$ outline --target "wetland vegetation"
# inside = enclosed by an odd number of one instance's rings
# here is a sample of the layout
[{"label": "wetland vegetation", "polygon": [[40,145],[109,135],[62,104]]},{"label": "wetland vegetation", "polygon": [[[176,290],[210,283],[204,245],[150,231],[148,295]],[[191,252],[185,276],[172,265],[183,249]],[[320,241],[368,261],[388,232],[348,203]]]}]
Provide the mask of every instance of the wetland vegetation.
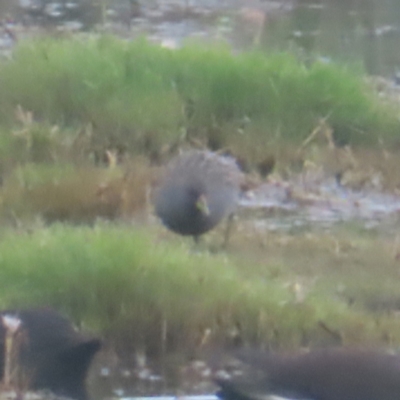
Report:
[{"label": "wetland vegetation", "polygon": [[326,177],[358,176],[356,188],[368,187],[379,173],[379,190],[398,191],[400,182],[397,166],[400,123],[397,102],[382,98],[360,69],[319,60],[307,61],[286,52],[263,54],[255,51],[236,54],[222,44],[207,48],[193,41],[174,51],[140,40],[129,42],[106,36],[99,38],[42,38],[19,42],[10,60],[0,63],[0,161],[2,184],[0,191],[1,238],[0,243],[0,302],[3,307],[47,304],[67,313],[79,324],[99,333],[123,353],[141,346],[153,355],[184,348],[190,354],[205,346],[253,343],[285,348],[332,343],[354,344],[369,343],[397,346],[400,342],[400,321],[396,316],[400,306],[398,237],[360,230],[352,223],[324,231],[295,233],[262,231],[240,214],[227,251],[214,251],[222,240],[221,227],[206,237],[203,251],[194,252],[190,242],[167,232],[152,218],[150,197],[160,168],[180,147],[201,146],[233,154],[253,181],[261,182],[264,175],[275,182],[306,177],[311,167],[321,167]]}]

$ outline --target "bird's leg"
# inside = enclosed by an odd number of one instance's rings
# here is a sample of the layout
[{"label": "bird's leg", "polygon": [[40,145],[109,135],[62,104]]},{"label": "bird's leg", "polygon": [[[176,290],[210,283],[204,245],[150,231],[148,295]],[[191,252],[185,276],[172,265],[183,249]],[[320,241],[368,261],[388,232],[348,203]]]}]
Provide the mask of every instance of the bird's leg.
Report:
[{"label": "bird's leg", "polygon": [[230,238],[231,231],[234,223],[234,217],[235,217],[234,213],[230,213],[228,217],[227,218],[226,225],[222,247],[224,250],[227,246]]}]

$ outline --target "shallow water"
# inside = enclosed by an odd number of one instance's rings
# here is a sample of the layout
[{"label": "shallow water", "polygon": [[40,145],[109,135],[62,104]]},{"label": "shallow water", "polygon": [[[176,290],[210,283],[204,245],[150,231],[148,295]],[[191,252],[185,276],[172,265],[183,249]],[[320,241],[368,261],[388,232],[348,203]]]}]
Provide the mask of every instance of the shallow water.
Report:
[{"label": "shallow water", "polygon": [[397,74],[400,70],[400,2],[396,0],[285,0],[276,1],[260,0],[149,0],[145,1],[129,0],[1,0],[0,5],[0,14],[3,27],[0,37],[0,48],[6,49],[12,46],[13,39],[36,33],[38,27],[69,31],[110,31],[130,40],[144,34],[150,39],[172,48],[179,46],[189,37],[212,42],[218,40],[226,41],[236,49],[247,49],[255,46],[269,51],[273,49],[290,49],[307,58],[316,56],[327,62],[333,59],[362,64],[369,73],[391,77],[396,83],[400,78]]},{"label": "shallow water", "polygon": [[395,233],[400,226],[399,220],[400,210],[400,196],[367,189],[357,191],[342,186],[333,179],[307,185],[295,182],[285,183],[280,182],[263,184],[253,192],[243,197],[240,203],[242,214],[251,218],[243,218],[249,220],[258,230],[279,231],[290,231],[318,229],[329,229],[336,224],[352,222],[365,229],[370,230],[374,229],[389,235]]},{"label": "shallow water", "polygon": [[140,397],[125,397],[121,399],[126,400],[176,400],[177,398],[183,400],[217,400],[218,398],[217,396],[213,395],[183,395],[181,396],[162,396]]},{"label": "shallow water", "polygon": [[[183,395],[179,396],[163,396],[141,397],[125,397],[120,400],[218,400],[218,397],[214,395],[200,395],[194,396],[186,395]],[[272,395],[270,396],[266,396],[265,399],[268,400],[280,400],[285,398],[283,398],[278,396],[274,396]]]}]

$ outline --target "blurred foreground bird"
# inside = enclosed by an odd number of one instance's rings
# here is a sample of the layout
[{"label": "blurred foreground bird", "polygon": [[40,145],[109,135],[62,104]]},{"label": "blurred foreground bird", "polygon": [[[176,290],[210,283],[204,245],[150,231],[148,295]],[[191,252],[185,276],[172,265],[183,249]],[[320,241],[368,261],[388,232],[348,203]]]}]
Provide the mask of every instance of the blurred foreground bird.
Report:
[{"label": "blurred foreground bird", "polygon": [[238,357],[252,367],[253,371],[248,376],[238,376],[231,380],[217,379],[220,390],[216,395],[222,400],[252,400],[264,398],[268,395],[276,395],[292,399],[313,400],[395,400],[400,399],[400,356],[376,351],[355,349],[333,348],[324,350],[316,350],[308,352],[289,355],[257,353],[247,354],[242,354]]},{"label": "blurred foreground bird", "polygon": [[233,158],[204,150],[190,150],[180,155],[169,163],[163,182],[155,195],[155,211],[167,228],[181,235],[190,235],[196,238],[214,228],[224,217],[231,216],[237,206],[241,189],[242,174]]},{"label": "blurred foreground bird", "polygon": [[87,396],[85,384],[86,376],[94,355],[100,348],[101,344],[99,339],[82,334],[75,329],[70,321],[52,309],[46,308],[37,308],[33,309],[1,311],[0,316],[0,378],[13,389],[27,390],[25,389],[37,390],[48,389],[56,395],[78,400],[86,400]]}]

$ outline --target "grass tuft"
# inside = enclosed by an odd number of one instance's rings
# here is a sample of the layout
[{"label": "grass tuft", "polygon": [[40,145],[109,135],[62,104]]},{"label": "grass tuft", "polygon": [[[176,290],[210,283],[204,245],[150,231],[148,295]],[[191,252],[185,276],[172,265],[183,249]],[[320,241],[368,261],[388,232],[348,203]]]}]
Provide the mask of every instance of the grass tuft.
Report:
[{"label": "grass tuft", "polygon": [[[345,297],[339,298],[334,289],[337,282],[330,273],[327,279],[310,289],[305,297],[299,297],[298,286],[286,283],[294,281],[294,265],[283,259],[287,266],[276,273],[276,262],[272,261],[255,272],[248,271],[248,265],[235,262],[225,256],[193,252],[183,245],[158,241],[154,233],[144,229],[112,226],[98,223],[94,228],[74,228],[62,225],[36,230],[28,234],[4,232],[0,245],[0,302],[2,306],[50,305],[69,314],[78,322],[101,333],[113,343],[127,350],[140,345],[153,352],[199,347],[207,330],[211,331],[210,342],[224,344],[232,341],[232,331],[243,343],[265,343],[272,347],[296,347],[310,343],[331,343],[338,340],[345,343],[382,341],[382,337],[390,328],[390,344],[400,341],[400,330],[396,321],[389,322],[387,318],[381,317],[382,323],[363,309],[350,307]],[[333,337],[329,329],[338,333],[340,339]],[[329,281],[333,282],[327,291],[325,285]],[[321,328],[321,322],[330,329]],[[295,246],[289,253],[294,255]]]},{"label": "grass tuft", "polygon": [[[267,146],[279,141],[301,143],[324,117],[333,129],[333,136],[338,144],[376,144],[380,140],[392,140],[399,127],[397,113],[386,104],[380,103],[357,71],[332,63],[316,62],[308,67],[292,55],[287,53],[262,54],[257,52],[234,54],[226,47],[219,45],[210,49],[193,42],[177,50],[168,50],[140,39],[129,43],[110,37],[96,39],[44,39],[22,42],[16,49],[11,60],[0,65],[0,119],[3,125],[12,126],[15,122],[15,110],[19,106],[30,112],[36,122],[47,121],[66,130],[90,126],[93,132],[87,145],[91,151],[95,149],[122,148],[131,152],[149,154],[161,151],[163,146],[189,138],[200,140],[214,148],[231,147],[242,153],[244,141],[249,157],[259,150],[261,144]],[[39,135],[34,142],[43,147],[49,146],[49,138]]]}]

